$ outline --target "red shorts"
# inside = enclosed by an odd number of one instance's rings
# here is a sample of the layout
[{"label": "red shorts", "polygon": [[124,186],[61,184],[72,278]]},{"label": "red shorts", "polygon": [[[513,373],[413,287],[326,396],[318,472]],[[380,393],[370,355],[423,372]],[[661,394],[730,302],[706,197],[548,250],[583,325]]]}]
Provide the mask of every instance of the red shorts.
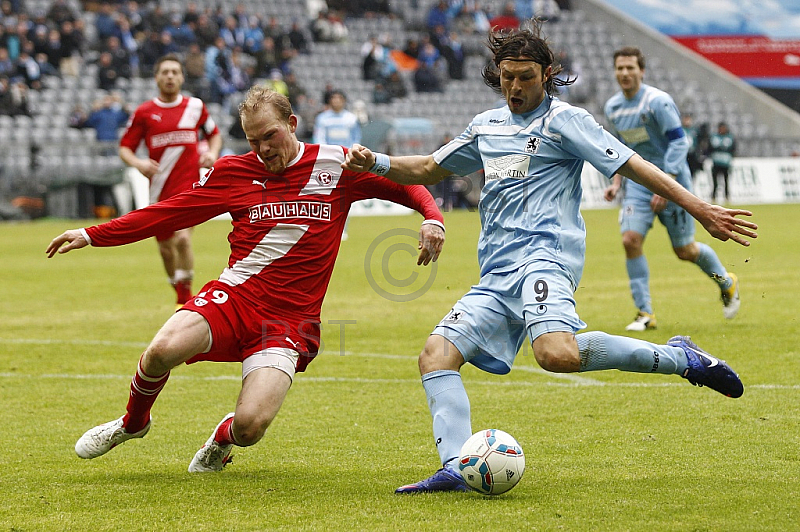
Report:
[{"label": "red shorts", "polygon": [[277,314],[270,310],[254,305],[243,297],[236,288],[215,280],[206,284],[197,295],[181,308],[201,314],[206,319],[210,326],[212,337],[212,346],[209,352],[196,355],[187,361],[187,364],[202,361],[241,362],[248,357],[267,348],[276,347],[292,349],[298,352],[299,356],[296,368],[296,372],[302,372],[318,353],[320,340],[320,321]]},{"label": "red shorts", "polygon": [[155,235],[157,242],[163,242],[168,240],[172,238],[175,234],[174,232],[170,232],[168,233],[162,233]]}]

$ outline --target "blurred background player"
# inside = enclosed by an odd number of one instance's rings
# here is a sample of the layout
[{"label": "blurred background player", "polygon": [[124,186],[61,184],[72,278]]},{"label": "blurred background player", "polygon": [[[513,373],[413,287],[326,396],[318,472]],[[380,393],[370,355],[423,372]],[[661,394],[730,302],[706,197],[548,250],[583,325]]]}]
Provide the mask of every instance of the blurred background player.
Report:
[{"label": "blurred background player", "polygon": [[[341,90],[335,89],[329,93],[328,108],[317,115],[314,126],[313,135],[313,143],[318,144],[330,144],[348,147],[361,142],[361,125],[357,115],[345,108],[347,100],[345,94]],[[342,235],[342,240],[347,240],[347,222]]]},{"label": "blurred background player", "polygon": [[[643,251],[643,244],[656,216],[667,230],[675,253],[679,259],[695,263],[720,287],[724,318],[733,319],[740,307],[738,280],[735,274],[727,272],[713,249],[707,245],[694,241],[695,223],[691,215],[681,206],[666,199],[635,182],[626,179],[620,221],[621,231],[631,292],[638,311],[636,318],[625,329],[631,331],[644,331],[656,328],[656,319],[652,304],[649,283],[649,267]],[[606,102],[604,111],[611,130],[619,139],[648,161],[654,164],[691,192],[692,184],[687,158],[689,143],[681,124],[680,113],[672,98],[665,92],[643,83],[646,59],[637,47],[624,47],[613,53],[616,79],[621,89]],[[605,200],[612,201],[621,189],[623,181],[621,175],[616,175],[605,193]]]},{"label": "blurred background player", "polygon": [[713,185],[711,201],[716,201],[718,188],[721,180],[724,187],[724,196],[726,204],[730,202],[729,185],[729,174],[736,148],[736,142],[726,122],[719,122],[716,134],[711,135],[709,142],[710,157],[712,161],[712,179]]},{"label": "blurred background player", "polygon": [[[154,67],[155,79],[159,92],[158,97],[139,106],[131,118],[120,142],[119,156],[126,164],[135,168],[150,180],[150,203],[155,203],[192,188],[192,184],[199,180],[201,168],[211,167],[219,155],[222,144],[222,136],[202,101],[194,97],[186,97],[181,94],[184,78],[182,65],[177,55],[169,54],[158,59]],[[191,299],[194,258],[191,243],[191,227],[174,232],[166,231],[156,235],[160,253],[170,283],[176,291],[176,302],[179,307]],[[201,131],[208,141],[208,149],[201,155],[198,150],[198,135]],[[138,158],[135,152],[143,140],[149,152],[149,158]]]}]

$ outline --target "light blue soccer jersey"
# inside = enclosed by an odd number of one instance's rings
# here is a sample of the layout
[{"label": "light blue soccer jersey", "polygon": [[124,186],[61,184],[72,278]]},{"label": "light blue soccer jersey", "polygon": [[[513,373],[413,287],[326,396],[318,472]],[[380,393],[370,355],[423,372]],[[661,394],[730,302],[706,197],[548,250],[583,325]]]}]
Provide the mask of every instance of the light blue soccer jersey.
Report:
[{"label": "light blue soccer jersey", "polygon": [[313,143],[318,144],[330,144],[348,147],[361,142],[361,127],[355,114],[345,109],[337,113],[330,109],[320,113],[315,120],[313,135]]},{"label": "light blue soccer jersey", "polygon": [[[633,98],[627,100],[621,91],[610,98],[606,103],[604,111],[613,134],[644,158],[665,172],[676,176],[678,182],[688,190],[692,190],[691,178],[687,160],[689,142],[682,127],[679,110],[671,97],[665,92],[643,83],[640,89]],[[654,194],[643,186],[629,180],[626,184],[626,197],[648,199]]]},{"label": "light blue soccer jersey", "polygon": [[476,116],[462,134],[432,154],[436,163],[456,174],[463,175],[484,169],[486,183],[482,190],[479,206],[482,227],[478,247],[478,257],[481,274],[513,271],[539,259],[553,262],[568,272],[576,289],[582,274],[585,250],[585,225],[579,210],[582,192],[581,173],[584,161],[588,161],[607,177],[611,177],[634,153],[601,127],[588,112],[547,95],[538,109],[523,115],[513,114],[507,106],[487,111]]}]

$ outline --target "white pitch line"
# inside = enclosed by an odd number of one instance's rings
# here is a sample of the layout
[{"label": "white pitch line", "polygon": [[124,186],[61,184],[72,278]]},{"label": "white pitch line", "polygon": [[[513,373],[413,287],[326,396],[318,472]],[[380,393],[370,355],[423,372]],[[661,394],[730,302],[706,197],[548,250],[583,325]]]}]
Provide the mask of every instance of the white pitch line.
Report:
[{"label": "white pitch line", "polygon": [[[548,381],[542,382],[516,381],[498,381],[475,380],[467,378],[465,384],[505,387],[531,387],[544,386],[567,387],[591,387],[596,386],[614,388],[658,388],[678,386],[686,386],[683,382],[635,383],[614,383],[591,380],[581,381],[559,382]],[[42,374],[38,375],[9,372],[0,372],[0,379],[41,379],[64,380],[122,380],[127,381],[131,380],[131,375],[95,374]],[[404,379],[319,376],[307,376],[300,374],[296,377],[298,383],[306,382],[317,383],[339,382],[346,383],[375,384],[419,384],[419,379]],[[237,375],[212,376],[172,375],[169,380],[202,381],[240,381],[241,377]],[[745,389],[778,390],[800,390],[800,385],[757,384],[748,386]]]},{"label": "white pitch line", "polygon": [[1,338],[0,343],[17,344],[46,345],[82,345],[112,347],[127,347],[146,348],[149,344],[145,342],[108,341],[104,340],[92,340],[44,339]]},{"label": "white pitch line", "polygon": [[[484,381],[475,381],[468,378],[466,383],[480,385],[505,386],[560,386],[569,387],[586,386],[646,388],[652,388],[684,385],[682,382],[666,383],[610,383],[576,374],[551,373],[540,368],[528,366],[514,366],[512,372],[527,372],[566,382]],[[142,342],[134,342],[95,340],[88,340],[0,338],[0,343],[48,345],[66,344],[71,345],[95,345],[107,347],[129,347],[144,348],[149,344]],[[53,374],[31,375],[12,373],[0,373],[0,378],[40,378],[73,380],[88,379],[130,379],[130,375],[76,374]],[[419,379],[380,379],[333,377],[321,377],[301,376],[302,381],[315,382],[394,383],[418,383]],[[371,358],[407,360],[415,360],[417,355],[401,355],[382,353],[361,353],[349,351],[337,352],[332,350],[322,352],[319,356],[329,357],[336,356],[353,356]],[[746,386],[747,389],[788,390],[800,389],[800,385],[759,384]],[[202,380],[206,381],[223,380],[240,380],[240,376],[222,376],[202,377],[174,375],[171,379]]]}]

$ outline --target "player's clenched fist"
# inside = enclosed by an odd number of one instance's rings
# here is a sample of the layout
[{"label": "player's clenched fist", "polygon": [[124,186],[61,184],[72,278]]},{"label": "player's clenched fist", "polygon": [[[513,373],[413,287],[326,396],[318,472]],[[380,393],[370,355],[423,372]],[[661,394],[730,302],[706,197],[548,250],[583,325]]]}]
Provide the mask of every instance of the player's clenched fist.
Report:
[{"label": "player's clenched fist", "polygon": [[366,147],[359,144],[353,144],[347,153],[344,162],[341,166],[341,168],[357,172],[366,172],[370,170],[375,163],[375,155]]}]

